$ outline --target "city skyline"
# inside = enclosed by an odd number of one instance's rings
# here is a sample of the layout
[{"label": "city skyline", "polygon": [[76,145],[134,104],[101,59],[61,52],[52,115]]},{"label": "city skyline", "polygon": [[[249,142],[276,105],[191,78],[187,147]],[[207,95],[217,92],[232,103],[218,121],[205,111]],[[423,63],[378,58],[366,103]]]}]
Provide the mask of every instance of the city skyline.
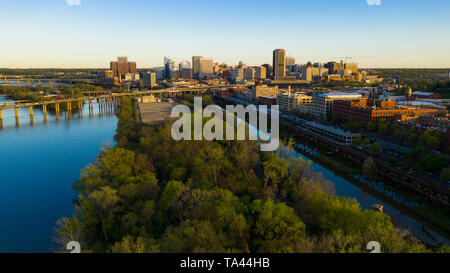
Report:
[{"label": "city skyline", "polygon": [[104,68],[109,65],[103,61],[118,56],[128,56],[138,63],[139,69],[162,66],[162,57],[169,55],[178,60],[188,60],[193,56],[208,56],[220,63],[236,64],[241,60],[249,65],[271,64],[273,48],[282,48],[299,63],[337,61],[349,55],[362,67],[373,68],[414,68],[450,68],[450,21],[447,16],[450,5],[449,1],[383,0],[381,5],[369,5],[366,0],[318,1],[304,1],[282,0],[275,5],[269,1],[246,1],[242,3],[234,0],[223,3],[205,0],[172,2],[131,0],[126,2],[113,0],[106,5],[100,1],[81,0],[80,5],[70,5],[64,0],[45,0],[41,1],[19,0],[4,3],[0,15],[0,23],[14,27],[4,29],[3,36],[8,37],[7,42],[0,45],[0,67],[13,68]]}]

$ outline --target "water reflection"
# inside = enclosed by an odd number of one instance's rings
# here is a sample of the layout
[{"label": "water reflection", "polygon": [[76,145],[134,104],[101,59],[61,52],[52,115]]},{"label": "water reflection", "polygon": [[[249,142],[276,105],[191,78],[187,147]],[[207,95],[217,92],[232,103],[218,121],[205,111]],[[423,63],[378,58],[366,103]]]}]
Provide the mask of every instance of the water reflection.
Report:
[{"label": "water reflection", "polygon": [[[30,120],[28,109],[19,109],[19,124],[20,128],[16,128],[14,111],[4,110],[4,129],[0,131],[0,252],[49,252],[52,244],[53,229],[56,225],[56,221],[62,217],[71,217],[74,209],[72,202],[75,193],[72,189],[72,183],[78,179],[82,169],[88,165],[98,156],[102,142],[112,142],[117,124],[117,119],[112,111],[100,111],[99,106],[94,102],[91,113],[87,104],[83,107],[82,116],[74,112],[71,120],[66,112],[61,112],[60,120],[50,111],[47,116],[47,122],[44,122],[42,108],[34,108],[33,120]],[[0,101],[8,99],[0,96]]]}]

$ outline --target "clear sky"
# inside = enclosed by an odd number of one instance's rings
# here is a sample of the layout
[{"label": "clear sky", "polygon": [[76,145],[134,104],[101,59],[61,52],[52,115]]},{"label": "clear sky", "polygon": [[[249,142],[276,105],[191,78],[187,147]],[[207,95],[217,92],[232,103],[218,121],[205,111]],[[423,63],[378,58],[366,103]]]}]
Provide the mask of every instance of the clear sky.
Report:
[{"label": "clear sky", "polygon": [[[184,59],[190,60],[193,54],[212,58],[219,63],[237,64],[240,59],[250,65],[271,63],[273,48],[284,48],[297,62],[338,60],[345,56],[350,56],[363,67],[450,67],[450,0],[83,0],[77,5],[78,0],[0,0],[0,67],[107,67],[110,61],[121,55],[127,56],[141,67],[161,66],[165,55],[180,61]],[[377,1],[381,1],[381,5],[368,5]]]}]

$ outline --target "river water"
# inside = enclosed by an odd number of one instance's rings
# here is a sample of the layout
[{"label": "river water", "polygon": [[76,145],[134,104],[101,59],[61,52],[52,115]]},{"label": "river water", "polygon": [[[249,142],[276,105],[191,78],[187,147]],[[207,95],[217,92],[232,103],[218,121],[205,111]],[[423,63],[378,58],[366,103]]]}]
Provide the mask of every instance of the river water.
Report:
[{"label": "river water", "polygon": [[[103,142],[112,142],[118,121],[113,113],[100,113],[98,106],[94,103],[93,114],[90,118],[87,103],[83,110],[83,120],[75,113],[70,121],[62,112],[60,121],[56,121],[56,117],[48,112],[48,123],[43,123],[42,108],[34,107],[34,125],[30,125],[28,112],[28,108],[19,109],[19,125],[17,129],[13,109],[3,110],[3,130],[0,130],[0,252],[51,252],[53,229],[56,225],[56,221],[62,217],[70,217],[74,210],[72,199],[75,195],[71,188],[72,183],[79,178],[80,171],[97,157]],[[9,100],[4,97],[0,97],[0,101]]]},{"label": "river water", "polygon": [[[17,127],[13,109],[3,111],[3,125],[4,129],[0,130],[0,252],[50,252],[52,248],[52,238],[57,219],[64,217],[70,217],[74,210],[72,199],[75,195],[71,188],[72,183],[79,178],[80,171],[97,157],[103,142],[112,142],[117,124],[117,119],[113,113],[100,111],[95,102],[93,116],[89,115],[88,105],[84,106],[82,119],[75,113],[70,120],[65,114],[61,113],[61,120],[57,121],[55,115],[48,114],[48,122],[43,121],[41,108],[34,108],[34,122],[31,126],[29,119],[28,108],[24,108],[19,111],[19,126]],[[422,224],[353,184],[346,179],[314,161],[311,165],[312,171],[322,173],[325,178],[333,183],[337,195],[356,199],[364,209],[369,209],[374,204],[382,204],[415,234],[422,239],[433,243],[435,238],[439,242],[450,245],[449,241],[430,229],[426,233],[422,229]],[[291,155],[309,161],[308,153],[301,153],[291,150]],[[9,99],[0,96],[0,101],[5,101]],[[309,152],[309,147],[298,147]]]}]

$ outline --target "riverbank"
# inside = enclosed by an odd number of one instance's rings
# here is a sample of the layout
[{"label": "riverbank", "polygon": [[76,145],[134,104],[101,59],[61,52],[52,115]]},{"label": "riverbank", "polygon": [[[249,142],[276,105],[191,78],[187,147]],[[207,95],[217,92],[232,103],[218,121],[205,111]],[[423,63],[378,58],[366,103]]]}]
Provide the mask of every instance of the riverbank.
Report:
[{"label": "riverbank", "polygon": [[[407,223],[408,228],[418,237],[432,245],[442,243],[449,244],[449,233],[444,221],[438,221],[434,218],[427,218],[426,215],[419,215],[415,212],[408,209],[412,206],[417,206],[416,200],[423,200],[423,197],[405,188],[400,190],[395,187],[395,183],[392,185],[379,182],[368,181],[359,174],[361,167],[352,163],[348,165],[342,162],[346,162],[340,157],[340,153],[337,154],[329,149],[323,150],[317,144],[317,142],[311,142],[311,139],[304,138],[299,135],[294,135],[282,126],[280,132],[280,136],[287,140],[294,136],[298,140],[297,143],[309,143],[308,153],[304,153],[302,150],[298,151],[314,161],[315,165],[319,164],[318,168],[323,172],[327,172],[331,169],[331,174],[335,174],[336,176],[328,175],[327,178],[331,180],[338,189],[339,195],[357,199],[361,203],[363,208],[370,209],[373,204],[382,204],[391,211],[403,222]],[[319,158],[321,154],[335,161],[331,164],[327,164]],[[357,186],[360,192],[350,189],[349,184]],[[368,201],[367,195],[375,197],[374,200]],[[415,196],[414,200],[409,200],[407,196]],[[425,227],[429,227],[432,231],[428,232]],[[340,161],[340,165],[335,163]],[[341,179],[338,176],[345,178]]]},{"label": "riverbank", "polygon": [[[85,118],[80,118],[75,113],[72,119],[62,116],[58,122],[55,115],[49,113],[47,123],[43,122],[41,109],[35,109],[35,118],[33,126],[28,123],[28,109],[18,112],[22,124],[18,129],[15,125],[13,109],[4,111],[4,129],[0,131],[0,171],[2,175],[0,181],[0,233],[0,253],[48,253],[54,250],[52,240],[57,221],[61,216],[70,217],[74,210],[72,199],[77,195],[72,189],[72,182],[79,178],[80,171],[98,156],[103,143],[114,143],[114,136],[117,126],[117,117],[112,113],[100,113],[96,103],[94,103],[94,111],[91,117],[87,106],[83,108]],[[1,97],[2,101],[9,99]]]},{"label": "riverbank", "polygon": [[[297,135],[295,136],[286,129],[282,129],[280,135],[287,140],[293,137],[299,142],[308,143],[309,150],[314,150],[313,154],[297,148],[298,151],[314,159],[314,161],[320,163],[359,187],[372,194],[410,217],[414,218],[425,226],[428,226],[450,241],[450,219],[448,216],[448,208],[440,206],[434,207],[428,204],[429,199],[407,189],[398,189],[395,185],[385,180],[386,184],[382,183],[378,183],[360,182],[365,179],[359,175],[359,179],[355,179],[355,173],[360,174],[360,170],[358,170],[354,164],[348,164],[351,162],[346,162],[339,158],[333,158],[340,155],[330,156],[326,156],[329,160],[323,160],[324,156],[328,151],[320,148],[310,141]],[[339,161],[339,165],[334,163]]]}]

